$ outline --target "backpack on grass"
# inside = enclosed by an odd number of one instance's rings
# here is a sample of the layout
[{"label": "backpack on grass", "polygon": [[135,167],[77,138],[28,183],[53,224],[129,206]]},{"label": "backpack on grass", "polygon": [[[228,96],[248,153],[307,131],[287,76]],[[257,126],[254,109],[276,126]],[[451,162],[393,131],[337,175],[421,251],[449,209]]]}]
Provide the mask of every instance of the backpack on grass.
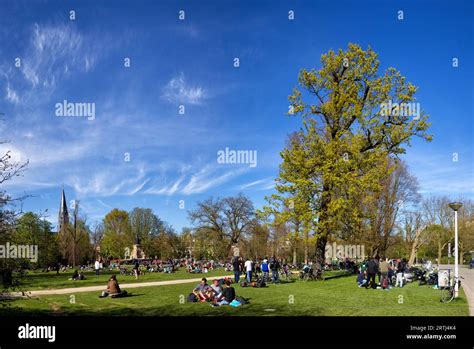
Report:
[{"label": "backpack on grass", "polygon": [[198,302],[198,298],[197,297],[194,293],[190,293],[187,298],[187,301],[190,302]]},{"label": "backpack on grass", "polygon": [[242,305],[250,303],[249,302],[249,301],[243,297],[239,296],[238,296],[234,299]]}]

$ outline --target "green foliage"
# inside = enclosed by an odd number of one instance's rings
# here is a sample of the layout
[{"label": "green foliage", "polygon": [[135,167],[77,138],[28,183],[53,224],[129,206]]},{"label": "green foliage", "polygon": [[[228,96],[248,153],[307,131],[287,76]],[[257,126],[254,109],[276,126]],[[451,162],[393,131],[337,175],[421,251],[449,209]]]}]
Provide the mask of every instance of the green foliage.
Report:
[{"label": "green foliage", "polygon": [[15,244],[28,245],[38,245],[38,259],[37,263],[31,263],[31,266],[35,268],[39,267],[42,268],[51,266],[58,262],[60,257],[59,252],[59,248],[57,236],[51,231],[51,224],[47,221],[41,218],[36,214],[32,212],[25,212],[18,220],[13,238]]},{"label": "green foliage", "polygon": [[429,141],[432,137],[426,133],[429,126],[428,117],[422,110],[419,117],[411,117],[402,113],[384,112],[382,106],[387,103],[410,103],[415,101],[416,87],[409,82],[393,67],[380,74],[377,54],[371,49],[364,50],[358,45],[350,44],[347,50],[330,51],[321,57],[322,69],[302,70],[298,77],[299,88],[295,88],[289,98],[291,106],[291,115],[299,115],[303,117],[302,129],[290,135],[287,146],[281,151],[282,162],[276,186],[277,194],[268,198],[269,204],[263,211],[263,215],[274,214],[276,219],[285,220],[296,217],[302,222],[304,229],[312,230],[322,243],[318,246],[319,258],[323,255],[327,237],[345,230],[350,231],[359,225],[363,215],[361,208],[370,198],[369,194],[380,190],[382,180],[390,174],[389,158],[405,152],[412,136],[418,136]]},{"label": "green foliage", "polygon": [[104,236],[101,245],[101,254],[106,257],[119,258],[124,258],[125,250],[127,247],[131,250],[134,240],[131,231],[128,212],[114,208],[114,209],[107,214],[104,219]]}]

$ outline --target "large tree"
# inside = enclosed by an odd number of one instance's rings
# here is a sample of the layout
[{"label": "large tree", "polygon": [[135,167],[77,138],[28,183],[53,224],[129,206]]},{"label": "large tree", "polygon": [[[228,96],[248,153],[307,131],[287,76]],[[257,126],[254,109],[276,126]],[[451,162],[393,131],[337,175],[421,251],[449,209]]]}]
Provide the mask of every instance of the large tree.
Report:
[{"label": "large tree", "polygon": [[38,261],[32,267],[47,267],[53,265],[59,261],[60,256],[57,236],[52,232],[51,223],[33,212],[26,212],[17,220],[15,235],[15,242],[18,244],[38,245]]},{"label": "large tree", "polygon": [[422,206],[423,211],[428,227],[431,232],[431,240],[436,246],[438,263],[441,263],[442,254],[445,249],[454,236],[453,232],[451,228],[453,221],[453,215],[451,210],[449,207],[450,200],[448,197],[432,196],[424,199]]},{"label": "large tree", "polygon": [[104,226],[104,236],[101,243],[101,254],[106,257],[117,258],[122,258],[126,257],[126,249],[130,249],[133,244],[133,238],[130,227],[129,219],[129,215],[127,211],[121,210],[114,208],[105,217],[103,222]]},{"label": "large tree", "polygon": [[197,203],[196,209],[189,211],[189,218],[196,227],[197,231],[211,233],[216,237],[218,243],[225,243],[228,254],[231,254],[231,247],[237,245],[241,238],[249,234],[251,228],[254,223],[255,214],[253,204],[251,200],[242,194],[233,197],[219,198],[216,199],[212,198]]},{"label": "large tree", "polygon": [[347,50],[330,51],[321,56],[322,69],[302,70],[299,75],[299,85],[289,97],[291,115],[302,115],[303,127],[290,137],[288,146],[280,153],[283,159],[276,187],[277,191],[291,195],[306,208],[305,225],[312,224],[317,238],[315,259],[323,263],[326,243],[329,237],[340,232],[349,231],[362,219],[362,212],[357,208],[366,203],[364,194],[380,190],[381,179],[391,173],[387,169],[389,158],[405,153],[405,147],[414,135],[429,140],[427,116],[421,110],[419,115],[408,115],[401,106],[414,102],[417,88],[409,82],[393,67],[380,72],[377,55],[370,47],[366,50],[355,44],[350,44]]},{"label": "large tree", "polygon": [[380,185],[380,189],[373,193],[369,193],[369,201],[365,208],[365,214],[367,226],[364,232],[364,244],[369,255],[387,256],[387,250],[394,237],[394,233],[398,223],[402,222],[404,214],[408,214],[411,207],[418,204],[420,197],[418,193],[418,184],[417,179],[408,172],[408,168],[404,162],[393,159],[388,164],[386,171],[390,174],[382,178]]},{"label": "large tree", "polygon": [[[4,245],[8,241],[14,241],[15,227],[16,219],[20,212],[15,204],[24,198],[13,198],[3,187],[7,181],[12,181],[16,176],[21,176],[28,166],[28,161],[22,162],[16,161],[12,159],[11,150],[8,149],[7,142],[3,140],[0,140],[0,145],[5,145],[5,151],[0,151],[0,244]],[[9,288],[14,284],[13,275],[13,270],[18,267],[18,261],[14,259],[0,259],[0,282],[3,284],[4,288]],[[3,121],[4,114],[0,112],[0,121]]]},{"label": "large tree", "polygon": [[73,266],[75,266],[79,263],[87,263],[94,253],[93,252],[93,247],[90,240],[91,232],[87,223],[87,219],[85,216],[79,217],[79,201],[75,200],[74,203],[74,212],[72,225],[67,225],[62,231],[58,232],[59,243],[64,259]]},{"label": "large tree", "polygon": [[155,241],[160,237],[164,239],[171,234],[173,234],[172,228],[167,226],[158,216],[154,214],[153,210],[149,208],[141,208],[135,207],[129,214],[130,232],[133,238],[140,237],[142,248],[146,255],[151,257],[159,254],[160,252]]}]

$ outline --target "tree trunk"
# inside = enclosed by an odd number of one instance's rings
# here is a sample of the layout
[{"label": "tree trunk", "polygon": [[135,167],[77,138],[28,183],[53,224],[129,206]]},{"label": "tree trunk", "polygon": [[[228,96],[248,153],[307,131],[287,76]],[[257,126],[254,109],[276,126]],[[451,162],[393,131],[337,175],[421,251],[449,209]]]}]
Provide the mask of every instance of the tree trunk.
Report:
[{"label": "tree trunk", "polygon": [[308,244],[307,239],[305,239],[304,246],[304,261],[306,265],[308,262]]},{"label": "tree trunk", "polygon": [[439,242],[438,240],[438,252],[437,256],[438,260],[438,264],[441,264],[442,253],[442,249],[443,247],[440,240]]},{"label": "tree trunk", "polygon": [[325,236],[321,236],[317,238],[316,247],[315,260],[319,265],[323,266],[325,262],[325,249],[327,241],[327,237]]},{"label": "tree trunk", "polygon": [[321,196],[321,204],[320,211],[321,213],[318,222],[318,237],[316,242],[316,246],[315,257],[316,262],[323,266],[325,262],[325,250],[328,234],[329,236],[329,228],[327,225],[327,209],[331,200],[331,195],[330,188],[327,184],[323,184],[323,190]]},{"label": "tree trunk", "polygon": [[419,248],[419,243],[418,245],[419,237],[418,233],[417,233],[413,242],[412,245],[410,256],[408,263],[409,266],[412,266],[415,260],[417,252]]},{"label": "tree trunk", "polygon": [[292,264],[295,265],[296,265],[297,261],[297,253],[296,244],[295,242],[293,249],[293,259]]},{"label": "tree trunk", "polygon": [[73,242],[72,260],[72,264],[73,268],[75,267],[76,263],[76,244],[77,243]]}]

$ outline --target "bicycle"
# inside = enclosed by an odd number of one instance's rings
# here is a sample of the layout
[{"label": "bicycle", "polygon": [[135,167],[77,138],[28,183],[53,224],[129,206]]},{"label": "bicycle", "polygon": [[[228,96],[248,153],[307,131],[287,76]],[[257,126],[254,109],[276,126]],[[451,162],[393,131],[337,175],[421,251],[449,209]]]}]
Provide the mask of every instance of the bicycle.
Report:
[{"label": "bicycle", "polygon": [[300,280],[305,281],[311,281],[324,280],[324,278],[321,270],[317,270],[315,271],[311,269],[308,271],[300,271]]},{"label": "bicycle", "polygon": [[447,287],[442,288],[441,290],[441,294],[440,301],[443,303],[447,303],[451,302],[454,298],[455,294],[455,286],[458,282],[460,284],[459,278],[460,279],[465,279],[462,277],[456,278],[455,276],[453,284]]},{"label": "bicycle", "polygon": [[280,279],[285,281],[288,282],[292,282],[293,280],[293,275],[291,271],[289,270],[285,271],[287,272],[283,271],[280,275]]}]

